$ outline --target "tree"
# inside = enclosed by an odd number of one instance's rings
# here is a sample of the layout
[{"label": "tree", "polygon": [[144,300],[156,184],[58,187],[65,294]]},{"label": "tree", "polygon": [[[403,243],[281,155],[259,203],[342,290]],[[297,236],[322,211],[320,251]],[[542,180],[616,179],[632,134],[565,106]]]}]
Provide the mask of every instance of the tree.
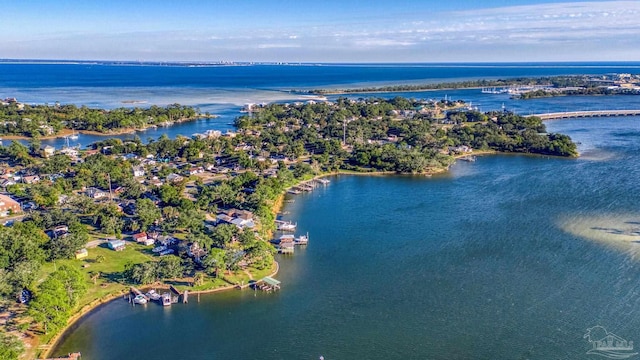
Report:
[{"label": "tree", "polygon": [[133,265],[129,264],[125,265],[125,270],[124,274],[128,281],[138,284],[149,284],[157,281],[158,277],[158,263],[152,261]]},{"label": "tree", "polygon": [[164,256],[160,261],[158,267],[159,267],[159,271],[158,277],[165,279],[175,278],[182,277],[183,272],[183,268],[181,264],[180,258],[173,256]]},{"label": "tree", "polygon": [[85,226],[78,222],[74,222],[69,227],[69,232],[60,236],[56,236],[49,242],[49,259],[57,259],[72,258],[77,250],[78,250],[85,246],[89,238],[88,232]]},{"label": "tree", "polygon": [[224,248],[232,241],[238,230],[235,225],[227,224],[222,224],[215,227],[213,233],[212,237],[216,246],[220,248]]},{"label": "tree", "polygon": [[155,204],[152,200],[146,198],[144,199],[138,199],[136,202],[136,217],[142,231],[146,231],[150,225],[151,225],[163,217],[161,211]]},{"label": "tree", "polygon": [[205,274],[202,272],[197,272],[194,277],[193,284],[194,282],[194,286],[199,286],[203,284],[205,279]]},{"label": "tree", "polygon": [[86,292],[87,288],[83,275],[77,268],[66,265],[61,265],[58,270],[51,274],[52,277],[60,281],[66,294],[68,308],[70,309],[76,306],[81,296]]},{"label": "tree", "polygon": [[88,275],[89,275],[90,279],[92,280],[94,285],[96,285],[98,277],[99,279],[101,275],[101,272],[97,271],[90,271]]},{"label": "tree", "polygon": [[24,352],[24,347],[23,343],[19,339],[12,335],[0,331],[0,359],[7,360],[18,360],[20,356]]},{"label": "tree", "polygon": [[69,298],[63,282],[51,273],[40,286],[29,306],[29,313],[34,319],[44,327],[45,335],[49,329],[55,330],[65,325],[70,313],[71,308],[69,304]]},{"label": "tree", "polygon": [[225,260],[226,256],[226,251],[222,249],[212,248],[207,257],[203,260],[202,264],[206,272],[215,276],[220,277],[226,268],[226,264]]}]

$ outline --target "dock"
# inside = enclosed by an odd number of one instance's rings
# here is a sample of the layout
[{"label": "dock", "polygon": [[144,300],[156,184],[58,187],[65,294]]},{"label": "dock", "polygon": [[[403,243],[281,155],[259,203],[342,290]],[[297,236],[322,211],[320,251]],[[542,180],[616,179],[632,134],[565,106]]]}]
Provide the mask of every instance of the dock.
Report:
[{"label": "dock", "polygon": [[271,277],[267,276],[255,282],[253,285],[254,290],[259,290],[267,292],[275,291],[280,290],[281,282]]}]

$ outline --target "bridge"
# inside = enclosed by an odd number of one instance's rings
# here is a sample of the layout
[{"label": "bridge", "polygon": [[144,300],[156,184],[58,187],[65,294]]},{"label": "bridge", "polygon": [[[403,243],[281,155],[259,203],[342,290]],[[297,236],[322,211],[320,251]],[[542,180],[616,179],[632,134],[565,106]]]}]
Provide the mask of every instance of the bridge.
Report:
[{"label": "bridge", "polygon": [[640,110],[596,110],[594,111],[584,111],[562,112],[536,114],[530,115],[538,117],[542,120],[551,120],[573,118],[601,117],[629,116],[640,116]]}]

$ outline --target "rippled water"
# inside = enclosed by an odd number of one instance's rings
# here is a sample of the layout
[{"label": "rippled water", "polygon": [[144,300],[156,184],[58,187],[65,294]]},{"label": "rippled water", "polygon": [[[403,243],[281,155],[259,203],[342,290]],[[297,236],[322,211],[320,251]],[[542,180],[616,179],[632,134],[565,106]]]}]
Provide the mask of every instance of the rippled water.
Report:
[{"label": "rippled water", "polygon": [[310,232],[310,245],[292,257],[280,258],[283,290],[273,295],[238,290],[200,298],[202,302],[164,308],[152,304],[131,308],[125,301],[115,300],[79,322],[56,348],[56,355],[80,350],[87,359],[113,359],[143,356],[164,359],[316,359],[322,354],[326,359],[563,359],[586,358],[591,345],[583,337],[587,328],[598,325],[626,339],[640,341],[640,265],[635,243],[615,237],[604,239],[594,233],[634,230],[640,222],[639,183],[640,118],[611,118],[548,122],[549,129],[569,134],[580,143],[581,159],[567,159],[511,155],[483,156],[474,163],[458,163],[446,174],[429,178],[405,176],[335,176],[329,186],[295,198],[295,202],[287,205],[288,217],[298,222],[300,232]]}]

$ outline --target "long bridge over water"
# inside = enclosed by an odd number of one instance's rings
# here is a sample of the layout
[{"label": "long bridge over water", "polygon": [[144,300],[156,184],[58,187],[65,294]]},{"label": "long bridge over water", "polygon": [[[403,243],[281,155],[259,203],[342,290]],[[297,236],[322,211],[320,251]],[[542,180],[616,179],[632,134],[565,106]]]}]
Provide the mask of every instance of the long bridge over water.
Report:
[{"label": "long bridge over water", "polygon": [[600,117],[630,116],[640,116],[640,108],[635,110],[605,110],[583,111],[561,112],[548,113],[536,114],[530,115],[538,117],[543,120],[551,120],[573,118]]}]

